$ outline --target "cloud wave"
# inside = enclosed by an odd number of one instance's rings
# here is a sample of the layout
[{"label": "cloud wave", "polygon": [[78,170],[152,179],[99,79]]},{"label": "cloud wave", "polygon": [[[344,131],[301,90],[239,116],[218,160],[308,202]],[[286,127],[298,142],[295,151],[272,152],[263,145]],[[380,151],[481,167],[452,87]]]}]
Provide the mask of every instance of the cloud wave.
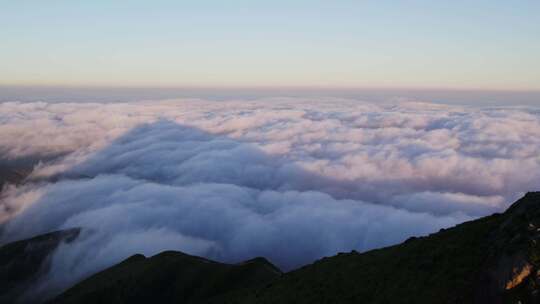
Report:
[{"label": "cloud wave", "polygon": [[167,249],[175,249],[232,263],[261,254],[287,270],[339,251],[365,250],[397,243],[412,235],[422,235],[470,219],[504,209],[516,196],[540,186],[540,113],[532,108],[478,108],[437,105],[426,103],[373,103],[334,99],[307,100],[276,98],[251,101],[176,100],[155,102],[96,104],[0,103],[0,153],[6,158],[63,156],[36,166],[29,184],[6,188],[1,203],[0,219],[3,223],[2,242],[57,229],[79,226],[84,228],[81,238],[72,244],[60,246],[52,258],[52,270],[42,287],[62,289],[79,279],[137,252],[149,255]]}]

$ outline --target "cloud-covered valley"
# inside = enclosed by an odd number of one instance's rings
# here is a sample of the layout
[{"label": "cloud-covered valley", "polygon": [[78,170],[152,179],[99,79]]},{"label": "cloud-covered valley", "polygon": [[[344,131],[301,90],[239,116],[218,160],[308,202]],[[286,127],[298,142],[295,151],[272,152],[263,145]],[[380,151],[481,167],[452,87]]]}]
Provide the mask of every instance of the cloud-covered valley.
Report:
[{"label": "cloud-covered valley", "polygon": [[77,241],[62,246],[52,255],[52,267],[42,287],[62,289],[79,279],[136,253],[150,255],[167,249],[178,250],[227,262],[235,262],[262,255],[284,269],[291,269],[338,251],[365,250],[397,243],[413,235],[422,235],[474,218],[502,210],[524,192],[540,187],[540,112],[532,108],[480,108],[411,102],[373,103],[329,98],[313,100],[274,98],[248,101],[179,100],[100,104],[80,103],[26,103],[10,102],[0,104],[0,155],[2,159],[42,158],[24,185],[5,187],[0,202],[1,243],[61,228],[82,227],[84,231]]}]

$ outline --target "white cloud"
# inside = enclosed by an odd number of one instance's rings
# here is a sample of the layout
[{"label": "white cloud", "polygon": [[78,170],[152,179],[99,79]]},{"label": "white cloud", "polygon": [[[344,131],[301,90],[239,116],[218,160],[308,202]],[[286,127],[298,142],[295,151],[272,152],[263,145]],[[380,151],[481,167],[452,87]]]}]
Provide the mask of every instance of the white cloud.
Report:
[{"label": "white cloud", "polygon": [[62,247],[53,256],[53,269],[48,280],[61,288],[77,279],[137,252],[151,254],[164,249],[182,250],[224,261],[237,261],[259,255],[265,256],[287,270],[322,256],[353,249],[364,250],[397,243],[412,235],[426,234],[471,218],[502,210],[519,195],[540,186],[540,120],[538,112],[525,109],[485,109],[415,103],[377,104],[338,99],[318,100],[265,99],[254,101],[225,101],[183,100],[120,104],[84,104],[0,103],[0,150],[5,158],[64,155],[52,162],[40,164],[32,173],[35,178],[50,178],[6,191],[0,206],[10,206],[0,213],[4,225],[2,239],[6,241],[56,229],[81,226],[88,232],[76,242]]}]

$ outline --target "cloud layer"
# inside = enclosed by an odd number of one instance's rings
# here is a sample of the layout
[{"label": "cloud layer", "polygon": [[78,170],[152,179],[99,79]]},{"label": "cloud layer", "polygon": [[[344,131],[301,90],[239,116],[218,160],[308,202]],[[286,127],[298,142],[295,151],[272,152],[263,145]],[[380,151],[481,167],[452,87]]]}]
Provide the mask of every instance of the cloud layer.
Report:
[{"label": "cloud layer", "polygon": [[416,103],[373,103],[333,99],[308,100],[277,98],[252,101],[229,101],[181,100],[153,102],[101,104],[0,103],[0,153],[6,158],[63,156],[37,166],[32,175],[33,183],[5,189],[0,206],[0,221],[4,222],[1,240],[7,241],[57,229],[78,226],[85,228],[79,240],[56,251],[52,258],[53,267],[42,288],[64,288],[75,281],[135,253],[153,254],[166,249],[175,249],[228,262],[235,262],[255,256],[265,256],[283,268],[290,269],[339,251],[364,250],[397,243],[412,235],[426,234],[462,221],[502,210],[525,191],[537,189],[540,183],[540,114],[537,110],[522,108],[497,108],[487,109]]}]

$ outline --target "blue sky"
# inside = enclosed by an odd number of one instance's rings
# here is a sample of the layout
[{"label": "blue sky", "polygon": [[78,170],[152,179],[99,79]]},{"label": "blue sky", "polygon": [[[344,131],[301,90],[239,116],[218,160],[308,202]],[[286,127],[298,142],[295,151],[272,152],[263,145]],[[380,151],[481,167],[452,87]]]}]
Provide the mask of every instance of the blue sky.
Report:
[{"label": "blue sky", "polygon": [[278,87],[282,86],[351,87],[460,88],[540,90],[540,1],[264,1],[28,1],[0,1],[0,85],[60,85],[238,87]]}]

